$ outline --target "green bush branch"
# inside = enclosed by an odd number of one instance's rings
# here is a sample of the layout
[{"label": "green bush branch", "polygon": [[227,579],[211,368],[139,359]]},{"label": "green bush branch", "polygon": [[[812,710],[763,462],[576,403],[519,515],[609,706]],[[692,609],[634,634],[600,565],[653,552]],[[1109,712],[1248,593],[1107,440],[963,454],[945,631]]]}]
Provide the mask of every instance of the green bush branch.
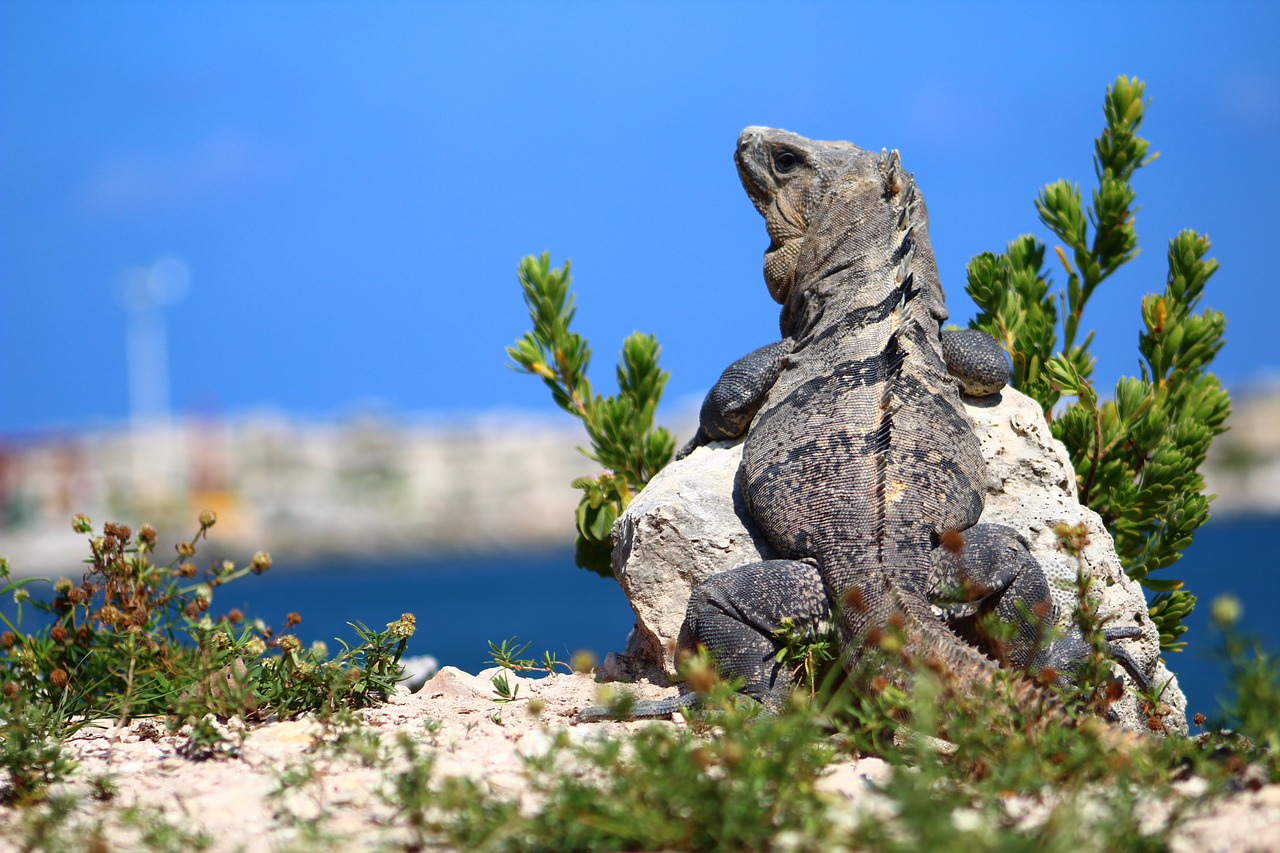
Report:
[{"label": "green bush branch", "polygon": [[572,484],[584,493],[576,512],[576,560],[579,566],[611,577],[612,525],[633,496],[674,456],[675,440],[667,429],[654,426],[654,416],[669,374],[658,367],[660,348],[654,336],[635,332],[624,340],[616,375],[619,393],[606,397],[594,393],[587,373],[592,352],[584,339],[569,329],[575,313],[569,262],[553,270],[548,253],[536,258],[527,256],[519,265],[518,275],[533,328],[506,350],[514,369],[541,377],[559,407],[583,421],[591,447],[580,452],[607,469],[597,476],[577,479]]},{"label": "green bush branch", "polygon": [[[1094,167],[1097,183],[1086,215],[1080,188],[1062,180],[1046,186],[1035,200],[1040,221],[1065,245],[1054,250],[1067,275],[1066,290],[1053,292],[1044,266],[1045,246],[1032,236],[1019,237],[999,256],[988,253],[975,257],[968,267],[968,290],[981,311],[970,325],[994,335],[1007,350],[1013,365],[1012,385],[1041,403],[1055,436],[1064,442],[1076,471],[1081,502],[1098,511],[1115,539],[1117,552],[1128,574],[1156,593],[1150,609],[1166,651],[1182,649],[1183,620],[1196,602],[1180,581],[1149,576],[1177,561],[1209,514],[1200,467],[1212,438],[1224,431],[1230,400],[1208,368],[1224,341],[1225,320],[1219,311],[1194,312],[1218,263],[1208,257],[1209,239],[1185,230],[1169,243],[1166,289],[1142,298],[1141,378],[1125,377],[1118,381],[1111,401],[1101,401],[1093,383],[1092,330],[1077,343],[1085,307],[1099,285],[1138,254],[1132,175],[1157,157],[1138,134],[1147,104],[1142,81],[1121,77],[1108,89],[1104,105],[1106,126],[1095,142]],[[1058,307],[1063,307],[1061,347],[1058,338]],[[1063,394],[1076,401],[1058,410]]]}]

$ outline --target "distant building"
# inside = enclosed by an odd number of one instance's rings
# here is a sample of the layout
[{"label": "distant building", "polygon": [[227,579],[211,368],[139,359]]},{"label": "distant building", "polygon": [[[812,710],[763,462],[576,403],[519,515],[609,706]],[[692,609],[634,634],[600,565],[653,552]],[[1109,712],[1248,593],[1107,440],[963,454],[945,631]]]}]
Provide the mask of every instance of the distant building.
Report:
[{"label": "distant building", "polygon": [[154,525],[168,543],[193,534],[203,508],[219,513],[211,538],[216,554],[244,557],[258,549],[271,550],[277,559],[325,554],[374,554],[401,551],[509,550],[570,546],[573,539],[573,514],[578,494],[569,483],[598,468],[575,449],[586,440],[577,423],[522,416],[447,422],[403,422],[369,415],[331,423],[303,423],[278,415],[260,414],[224,421],[197,419],[145,428],[0,442],[0,553],[8,557],[16,573],[75,573],[88,550],[69,526],[74,513],[88,514],[98,530],[105,521]]}]

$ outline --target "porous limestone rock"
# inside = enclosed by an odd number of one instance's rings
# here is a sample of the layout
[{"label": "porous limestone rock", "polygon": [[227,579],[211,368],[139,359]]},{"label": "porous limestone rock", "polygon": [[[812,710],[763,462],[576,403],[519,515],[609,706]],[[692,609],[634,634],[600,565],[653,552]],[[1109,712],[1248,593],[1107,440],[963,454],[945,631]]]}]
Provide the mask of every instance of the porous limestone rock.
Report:
[{"label": "porous limestone rock", "polygon": [[[631,503],[614,527],[613,569],[636,614],[636,626],[623,654],[610,656],[605,668],[607,677],[674,675],[676,645],[691,590],[709,575],[776,555],[746,514],[736,477],[742,444],[717,441],[660,471]],[[1079,558],[1092,578],[1100,613],[1108,626],[1138,626],[1143,632],[1139,638],[1118,641],[1156,684],[1166,685],[1162,697],[1163,723],[1170,732],[1186,733],[1185,697],[1159,657],[1159,635],[1148,614],[1141,588],[1124,574],[1110,537],[1096,513],[1078,504],[1074,473],[1063,444],[1054,439],[1037,403],[1009,388],[1000,394],[965,402],[979,434],[990,477],[982,521],[1006,524],[1025,536],[1050,581],[1061,627],[1069,626],[1075,609],[1077,558],[1061,550],[1054,526],[1083,524],[1089,539]],[[1149,717],[1132,689],[1113,707],[1124,725],[1145,730]]]}]

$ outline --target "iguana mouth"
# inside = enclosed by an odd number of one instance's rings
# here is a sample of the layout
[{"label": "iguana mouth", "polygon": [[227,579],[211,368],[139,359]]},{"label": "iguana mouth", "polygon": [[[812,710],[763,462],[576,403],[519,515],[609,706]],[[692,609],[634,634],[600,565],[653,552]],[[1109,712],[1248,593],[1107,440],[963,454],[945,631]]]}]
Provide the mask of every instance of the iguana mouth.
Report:
[{"label": "iguana mouth", "polygon": [[740,135],[735,153],[735,161],[741,182],[753,204],[761,215],[767,217],[767,210],[776,192],[776,187],[772,186],[772,175],[766,163],[760,162],[758,155],[761,136],[754,128],[748,128]]}]

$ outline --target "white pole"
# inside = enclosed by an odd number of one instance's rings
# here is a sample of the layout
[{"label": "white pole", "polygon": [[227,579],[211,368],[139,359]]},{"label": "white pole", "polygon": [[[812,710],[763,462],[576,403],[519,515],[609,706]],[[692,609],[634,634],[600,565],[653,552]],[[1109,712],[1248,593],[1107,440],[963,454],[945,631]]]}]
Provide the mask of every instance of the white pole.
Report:
[{"label": "white pole", "polygon": [[167,330],[162,307],[180,301],[189,289],[190,275],[185,262],[176,257],[164,257],[147,267],[131,268],[124,277],[123,298],[128,318],[126,326],[129,394],[131,418],[134,428],[167,421],[169,416],[169,387],[167,345]]},{"label": "white pole", "polygon": [[130,407],[134,512],[152,512],[165,503],[175,490],[184,488],[176,457],[170,420],[167,330],[162,308],[183,298],[189,288],[190,276],[185,262],[176,257],[162,257],[148,267],[133,268],[125,272],[122,296],[127,315],[126,330],[128,385]]}]

